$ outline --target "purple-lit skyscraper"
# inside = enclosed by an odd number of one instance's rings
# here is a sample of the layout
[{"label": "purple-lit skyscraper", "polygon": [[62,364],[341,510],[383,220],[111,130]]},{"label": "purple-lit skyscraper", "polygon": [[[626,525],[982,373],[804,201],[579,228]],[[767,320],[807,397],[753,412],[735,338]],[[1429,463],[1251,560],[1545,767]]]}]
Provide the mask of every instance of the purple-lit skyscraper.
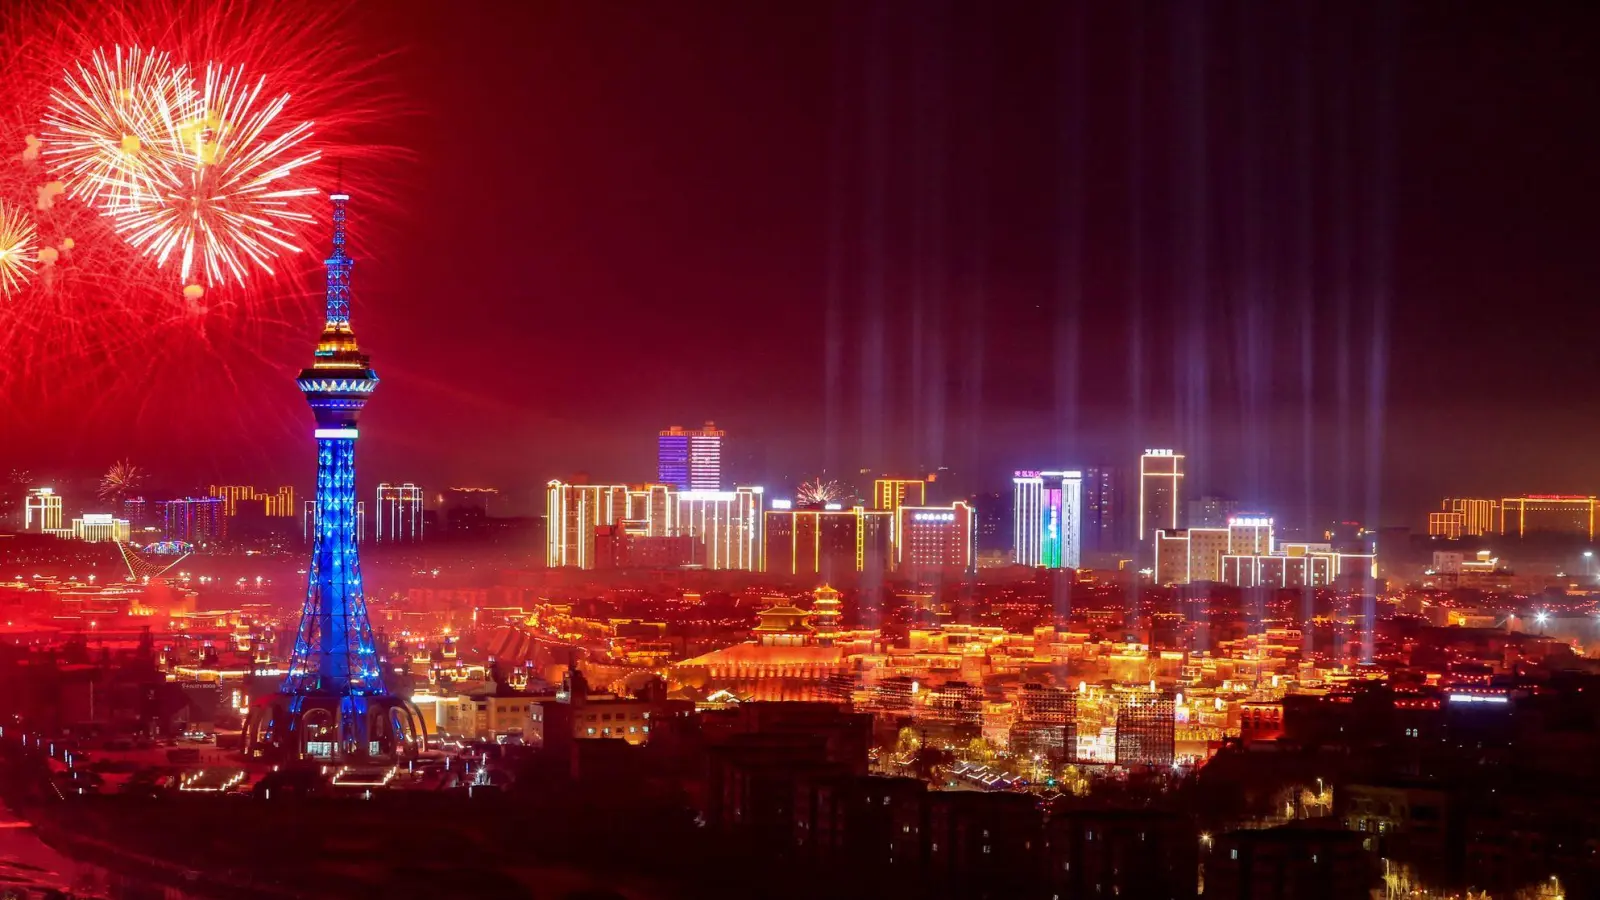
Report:
[{"label": "purple-lit skyscraper", "polygon": [[675,487],[679,490],[710,491],[722,491],[721,457],[724,432],[716,427],[714,422],[707,422],[702,429],[686,429],[676,425],[658,433],[658,483]]}]

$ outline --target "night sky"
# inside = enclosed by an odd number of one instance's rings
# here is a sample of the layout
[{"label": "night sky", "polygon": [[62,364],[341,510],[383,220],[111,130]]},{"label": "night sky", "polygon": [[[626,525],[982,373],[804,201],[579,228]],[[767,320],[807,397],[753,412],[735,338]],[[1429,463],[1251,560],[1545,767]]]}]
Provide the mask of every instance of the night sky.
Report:
[{"label": "night sky", "polygon": [[[400,53],[388,70],[411,112],[391,127],[411,158],[392,166],[394,203],[352,209],[364,239],[354,276],[356,329],[384,381],[363,419],[362,478],[493,484],[519,491],[581,470],[608,481],[651,479],[655,430],[713,419],[726,428],[732,474],[776,487],[813,474],[950,466],[962,490],[999,489],[1013,468],[1131,461],[1143,446],[1176,446],[1190,454],[1190,491],[1231,494],[1295,523],[1332,517],[1415,524],[1440,495],[1600,490],[1587,390],[1593,382],[1597,263],[1597,13],[1590,4],[1326,3],[920,3],[373,3],[360,39]],[[12,410],[18,462],[96,470],[125,454],[177,482],[312,480],[311,420],[287,375],[307,359],[317,329],[309,310],[280,373],[243,366],[233,406],[250,411],[198,434],[167,424],[202,410],[209,392],[99,410],[89,422]]]}]

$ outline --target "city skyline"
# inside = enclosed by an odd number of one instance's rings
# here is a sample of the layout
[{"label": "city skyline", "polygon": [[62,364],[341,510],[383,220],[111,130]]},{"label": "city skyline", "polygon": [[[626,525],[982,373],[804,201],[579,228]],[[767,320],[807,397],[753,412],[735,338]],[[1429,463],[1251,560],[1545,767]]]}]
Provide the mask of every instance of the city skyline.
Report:
[{"label": "city skyline", "polygon": [[718,0],[442,4],[434,0],[24,0],[0,8],[0,61],[17,111],[0,125],[0,435],[0,827],[7,828],[8,896],[927,898],[1442,898],[1550,900],[1600,895],[1600,698],[1600,476],[1584,451],[1600,434],[1575,404],[1600,316],[1591,229],[1599,7],[1367,3],[842,0],[737,5]]}]

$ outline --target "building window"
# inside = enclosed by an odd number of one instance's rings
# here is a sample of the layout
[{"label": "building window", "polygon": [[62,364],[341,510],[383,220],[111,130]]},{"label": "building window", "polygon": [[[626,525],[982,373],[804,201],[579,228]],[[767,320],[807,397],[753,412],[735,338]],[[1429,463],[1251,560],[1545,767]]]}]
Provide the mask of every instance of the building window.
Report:
[{"label": "building window", "polygon": [[1230,851],[1230,859],[1234,860],[1238,860],[1238,851],[1236,847]]},{"label": "building window", "polygon": [[593,735],[595,732],[595,728],[591,727],[590,726],[587,730],[587,734]]}]

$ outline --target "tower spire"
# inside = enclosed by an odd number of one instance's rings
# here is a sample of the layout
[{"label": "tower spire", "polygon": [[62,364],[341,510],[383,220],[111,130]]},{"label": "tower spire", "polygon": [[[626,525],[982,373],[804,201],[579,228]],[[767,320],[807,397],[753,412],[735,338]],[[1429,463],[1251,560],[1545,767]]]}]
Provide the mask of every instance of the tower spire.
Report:
[{"label": "tower spire", "polygon": [[341,191],[329,195],[333,205],[332,218],[333,231],[331,255],[325,261],[327,281],[326,300],[326,330],[349,329],[349,273],[354,261],[346,252],[347,227],[346,223],[349,195]]}]

